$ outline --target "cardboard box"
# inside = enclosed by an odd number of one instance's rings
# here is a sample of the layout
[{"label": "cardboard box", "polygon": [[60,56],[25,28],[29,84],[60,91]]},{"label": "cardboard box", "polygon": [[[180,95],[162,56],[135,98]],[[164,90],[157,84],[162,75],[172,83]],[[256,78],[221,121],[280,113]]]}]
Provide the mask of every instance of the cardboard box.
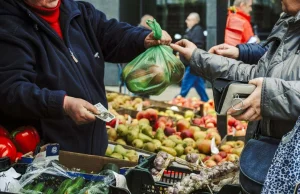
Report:
[{"label": "cardboard box", "polygon": [[88,173],[99,173],[104,165],[108,163],[112,163],[116,164],[119,168],[133,167],[137,165],[137,163],[128,161],[105,157],[100,156],[83,154],[79,153],[70,152],[61,150],[59,153],[59,163],[71,169],[72,168],[77,168],[83,170],[84,170]]}]

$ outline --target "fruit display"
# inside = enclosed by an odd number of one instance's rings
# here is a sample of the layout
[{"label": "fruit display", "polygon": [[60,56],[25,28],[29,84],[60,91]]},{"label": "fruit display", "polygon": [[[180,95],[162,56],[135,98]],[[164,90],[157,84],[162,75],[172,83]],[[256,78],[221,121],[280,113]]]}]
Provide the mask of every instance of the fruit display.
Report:
[{"label": "fruit display", "polygon": [[136,151],[134,150],[125,149],[122,145],[115,145],[115,147],[113,148],[109,146],[107,148],[105,155],[113,158],[127,160],[127,161],[136,162],[138,161],[138,155]]},{"label": "fruit display", "polygon": [[245,136],[246,134],[247,125],[248,125],[246,121],[241,121],[237,120],[234,118],[230,116],[229,115],[227,120],[228,124],[227,129],[227,134],[237,136]]}]

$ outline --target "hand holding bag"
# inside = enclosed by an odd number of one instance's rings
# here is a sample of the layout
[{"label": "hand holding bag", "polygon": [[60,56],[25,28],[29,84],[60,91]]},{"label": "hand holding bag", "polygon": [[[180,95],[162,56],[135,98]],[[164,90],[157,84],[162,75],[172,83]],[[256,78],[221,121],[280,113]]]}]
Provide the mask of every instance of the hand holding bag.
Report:
[{"label": "hand holding bag", "polygon": [[283,136],[273,159],[270,167],[267,174],[262,193],[265,194],[273,193],[276,194],[291,194],[300,192],[298,189],[300,181],[300,117],[299,117],[292,131]]}]

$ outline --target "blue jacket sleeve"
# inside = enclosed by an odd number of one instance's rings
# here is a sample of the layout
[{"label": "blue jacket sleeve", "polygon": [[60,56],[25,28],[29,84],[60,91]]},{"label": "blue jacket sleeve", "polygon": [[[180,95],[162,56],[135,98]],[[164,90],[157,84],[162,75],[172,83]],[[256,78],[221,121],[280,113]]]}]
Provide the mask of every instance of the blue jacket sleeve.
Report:
[{"label": "blue jacket sleeve", "polygon": [[130,61],[138,55],[146,50],[144,46],[144,41],[146,37],[151,31],[149,30],[133,26],[127,23],[119,22],[115,19],[107,20],[106,15],[100,11],[95,9],[92,5],[88,3],[84,3],[89,11],[89,18],[94,29],[99,43],[103,53],[105,61],[119,63],[125,63]]},{"label": "blue jacket sleeve", "polygon": [[30,45],[20,38],[11,35],[0,33],[0,86],[0,111],[8,115],[23,119],[59,118],[64,118],[63,103],[64,97],[67,93],[65,91],[57,90],[50,90],[46,88],[41,89],[34,83],[37,77],[34,64],[36,64],[35,52]]},{"label": "blue jacket sleeve", "polygon": [[240,44],[236,46],[239,50],[239,55],[238,60],[245,62],[243,63],[252,64],[257,64],[259,60],[267,51],[269,46],[263,46],[259,44]]}]

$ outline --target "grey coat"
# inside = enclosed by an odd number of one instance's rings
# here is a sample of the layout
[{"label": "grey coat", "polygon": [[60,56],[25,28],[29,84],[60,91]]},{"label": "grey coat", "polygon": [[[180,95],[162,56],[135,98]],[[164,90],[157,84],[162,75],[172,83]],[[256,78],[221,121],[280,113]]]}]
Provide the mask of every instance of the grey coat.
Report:
[{"label": "grey coat", "polygon": [[244,81],[248,81],[254,78],[264,77],[261,99],[261,112],[263,119],[258,122],[250,122],[247,132],[248,136],[252,134],[255,129],[259,126],[263,135],[270,136],[280,139],[285,134],[292,129],[300,113],[300,11],[296,16],[292,17],[285,14],[281,17],[275,25],[267,41],[270,46],[269,50],[259,61],[257,65],[245,64],[243,62],[208,53],[199,49],[195,50],[192,56],[191,63],[192,70],[198,75],[212,82],[215,78],[220,77]]}]

